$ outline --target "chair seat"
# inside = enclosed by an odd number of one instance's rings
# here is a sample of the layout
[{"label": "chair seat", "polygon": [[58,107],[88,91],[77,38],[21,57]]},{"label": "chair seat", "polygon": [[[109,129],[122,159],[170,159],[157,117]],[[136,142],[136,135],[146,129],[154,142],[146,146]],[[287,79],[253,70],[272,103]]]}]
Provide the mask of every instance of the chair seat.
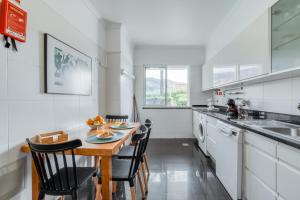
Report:
[{"label": "chair seat", "polygon": [[[129,173],[131,165],[131,161],[133,160],[121,159],[116,158],[118,157],[113,157],[112,162],[112,180],[115,181],[128,181],[133,177],[129,177]],[[99,180],[101,183],[101,170],[98,175],[99,176]]]},{"label": "chair seat", "polygon": [[128,159],[132,158],[132,155],[133,157],[135,147],[130,145],[126,145],[128,146],[125,146],[121,149],[117,155],[119,158],[124,159]]},{"label": "chair seat", "polygon": [[131,164],[131,160],[127,160],[115,158],[113,158],[112,163],[112,179],[115,180],[128,180],[129,178],[129,173]]},{"label": "chair seat", "polygon": [[[96,176],[97,172],[97,169],[94,167],[77,167],[76,170],[77,174],[77,178],[78,186],[80,186],[93,176]],[[73,174],[73,169],[72,167],[68,167],[67,169],[69,178],[69,184],[71,188],[74,188],[75,186],[75,182]],[[64,168],[63,168],[61,169],[60,170],[60,175],[62,183],[64,188],[67,188],[67,183],[65,178],[62,177],[66,177],[66,173]],[[54,176],[54,181],[57,188],[61,187],[60,186],[59,181],[60,183],[59,175],[57,172]],[[51,183],[52,182],[52,178],[48,181]]]}]

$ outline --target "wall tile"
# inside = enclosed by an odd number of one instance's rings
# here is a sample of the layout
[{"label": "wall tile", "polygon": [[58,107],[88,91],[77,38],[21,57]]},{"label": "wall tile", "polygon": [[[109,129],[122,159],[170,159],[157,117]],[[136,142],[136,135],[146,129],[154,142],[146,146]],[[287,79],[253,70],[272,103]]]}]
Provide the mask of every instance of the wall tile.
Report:
[{"label": "wall tile", "polygon": [[250,107],[249,108],[253,110],[264,110],[264,101],[263,99],[259,99],[251,98],[249,99],[250,103]]},{"label": "wall tile", "polygon": [[49,95],[44,93],[44,79],[41,68],[29,67],[16,66],[9,61],[8,62],[9,67],[8,70],[8,97],[9,99],[18,100],[52,100],[52,96]]},{"label": "wall tile", "polygon": [[245,89],[245,98],[248,99],[263,99],[264,92],[264,88],[263,84],[255,84],[257,85],[246,86]]},{"label": "wall tile", "polygon": [[264,83],[264,98],[267,99],[276,99],[287,100],[291,100],[292,98],[292,80],[290,79],[285,79],[281,80],[269,82]]},{"label": "wall tile", "polygon": [[80,123],[83,123],[80,121],[79,108],[79,99],[70,101],[71,100],[56,100],[55,98],[54,103],[54,114],[55,128],[58,130],[68,130],[80,125]]},{"label": "wall tile", "polygon": [[0,167],[6,164],[7,164],[9,146],[8,145],[8,136],[9,138],[8,129],[8,103],[5,101],[1,101],[0,99],[0,111],[1,109],[0,116],[0,154],[0,158],[1,162],[0,163]]},{"label": "wall tile", "polygon": [[290,79],[284,79],[282,80],[281,80],[269,82],[264,83],[264,109],[265,111],[282,113],[291,114],[292,112],[291,108],[292,102],[292,80]]},{"label": "wall tile", "polygon": [[10,101],[9,104],[9,148],[10,152],[9,154],[11,162],[22,156],[22,154],[20,151],[20,146],[24,143],[26,138],[30,138],[39,133],[43,132],[54,131],[54,122],[53,103],[50,101]]},{"label": "wall tile", "polygon": [[91,100],[82,100],[80,97],[80,122],[83,123],[89,118],[96,116],[98,113],[98,106],[97,101]]},{"label": "wall tile", "polygon": [[44,50],[43,37],[43,33],[37,31],[30,28],[28,28],[27,33],[27,39],[26,43],[18,43],[18,52],[14,51],[11,48],[8,52],[8,59],[17,66],[22,67],[36,67],[43,66],[43,58],[44,58],[43,54]]},{"label": "wall tile", "polygon": [[300,99],[294,99],[292,100],[291,109],[291,114],[296,115],[300,115],[300,109],[299,111],[298,106],[300,103]]},{"label": "wall tile", "polygon": [[0,46],[0,99],[6,99],[7,97],[7,51],[4,47]]},{"label": "wall tile", "polygon": [[298,78],[293,78],[292,81],[292,104],[291,106],[292,114],[296,115],[300,115],[300,110],[298,110],[297,106],[299,105],[300,101],[300,89],[299,91],[300,83],[300,77],[296,77]]},{"label": "wall tile", "polygon": [[264,111],[280,113],[287,114],[291,114],[292,112],[291,107],[292,101],[290,98],[289,100],[285,99],[271,99],[269,98],[264,100]]}]

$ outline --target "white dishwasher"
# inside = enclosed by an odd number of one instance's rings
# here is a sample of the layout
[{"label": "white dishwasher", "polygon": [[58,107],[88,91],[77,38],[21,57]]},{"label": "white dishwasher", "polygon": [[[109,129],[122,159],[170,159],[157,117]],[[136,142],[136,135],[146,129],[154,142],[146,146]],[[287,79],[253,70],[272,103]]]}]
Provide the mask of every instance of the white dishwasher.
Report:
[{"label": "white dishwasher", "polygon": [[242,129],[238,128],[222,122],[218,120],[217,127],[218,132],[216,159],[216,173],[219,179],[222,183],[233,200],[237,200],[242,198],[241,192],[242,184]]}]

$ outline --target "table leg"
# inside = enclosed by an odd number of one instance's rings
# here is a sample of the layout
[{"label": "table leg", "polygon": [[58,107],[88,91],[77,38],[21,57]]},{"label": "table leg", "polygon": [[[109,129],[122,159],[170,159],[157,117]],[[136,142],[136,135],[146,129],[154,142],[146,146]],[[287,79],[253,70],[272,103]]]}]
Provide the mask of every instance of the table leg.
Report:
[{"label": "table leg", "polygon": [[32,200],[38,200],[39,192],[39,179],[35,165],[33,159],[32,162]]},{"label": "table leg", "polygon": [[112,200],[112,180],[111,182],[112,174],[112,157],[110,156],[104,156],[106,157],[102,157],[101,162],[101,169],[102,187],[102,199],[105,200]]}]

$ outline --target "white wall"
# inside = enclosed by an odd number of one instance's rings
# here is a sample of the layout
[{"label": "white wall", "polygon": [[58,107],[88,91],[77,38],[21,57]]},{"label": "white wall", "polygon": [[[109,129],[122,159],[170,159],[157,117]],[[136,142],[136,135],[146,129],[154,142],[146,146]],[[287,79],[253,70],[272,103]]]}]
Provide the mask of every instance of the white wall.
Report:
[{"label": "white wall", "polygon": [[139,109],[141,120],[143,121],[147,118],[151,119],[154,123],[152,131],[152,138],[192,138],[192,111],[189,109],[143,109],[144,75],[143,66],[149,64],[158,64],[181,65],[189,65],[191,66],[189,78],[190,82],[190,99],[191,105],[196,104],[206,104],[210,94],[205,94],[201,92],[202,85],[201,76],[202,66],[204,59],[204,51],[203,47],[191,46],[139,46],[135,48],[134,55],[134,60],[136,80],[135,81],[135,92]]},{"label": "white wall", "polygon": [[107,22],[106,26],[107,28],[106,35],[107,33],[107,43],[108,58],[107,81],[107,94],[106,98],[107,106],[107,114],[118,114],[129,115],[129,122],[132,116],[132,112],[133,86],[133,80],[127,76],[121,76],[121,70],[124,69],[128,72],[133,74],[133,61],[132,44],[130,39],[127,34],[125,27],[121,23]]},{"label": "white wall", "polygon": [[[81,26],[74,27],[72,23],[58,12],[53,10],[53,5],[50,6],[43,1],[39,0],[32,0],[30,1],[22,1],[22,5],[29,13],[28,17],[27,40],[25,44],[18,44],[19,51],[14,53],[11,49],[7,50],[1,44],[0,49],[0,139],[0,167],[4,165],[15,161],[25,155],[20,152],[20,146],[25,142],[25,138],[34,136],[38,133],[56,130],[70,130],[84,124],[85,120],[89,117],[97,114],[99,105],[98,101],[102,102],[102,95],[99,99],[98,91],[103,89],[101,77],[103,77],[104,70],[99,68],[95,60],[102,55],[104,46],[98,38],[98,32],[101,27],[96,18],[90,15],[89,10],[82,7],[76,7],[72,10],[72,4],[68,1],[56,1],[56,8],[60,9],[66,5],[71,6],[70,10],[66,13],[69,17],[73,16],[75,18],[80,11],[81,22],[93,20],[91,26],[94,26],[88,34],[86,30],[80,30]],[[43,33],[48,33],[58,38],[85,53],[93,57],[93,91],[92,96],[58,95],[44,94],[43,77],[44,70],[43,59]],[[31,173],[29,164],[27,171],[25,186],[25,190],[12,199],[31,199]],[[100,72],[101,76],[97,77]]]},{"label": "white wall", "polygon": [[[134,80],[126,75],[122,75],[124,76],[121,76],[121,113],[129,116],[129,120],[133,119],[132,118],[133,108],[134,83]],[[127,71],[129,73],[133,75],[134,75],[133,58],[133,45],[131,39],[128,34],[126,28],[127,27],[122,26],[121,33],[121,70],[123,69]]]},{"label": "white wall", "polygon": [[218,26],[210,38],[209,42],[207,46],[206,60],[210,59],[214,56],[223,48],[228,44],[239,34],[248,26],[253,22],[260,16],[278,0],[238,0],[231,10],[228,14]]}]

